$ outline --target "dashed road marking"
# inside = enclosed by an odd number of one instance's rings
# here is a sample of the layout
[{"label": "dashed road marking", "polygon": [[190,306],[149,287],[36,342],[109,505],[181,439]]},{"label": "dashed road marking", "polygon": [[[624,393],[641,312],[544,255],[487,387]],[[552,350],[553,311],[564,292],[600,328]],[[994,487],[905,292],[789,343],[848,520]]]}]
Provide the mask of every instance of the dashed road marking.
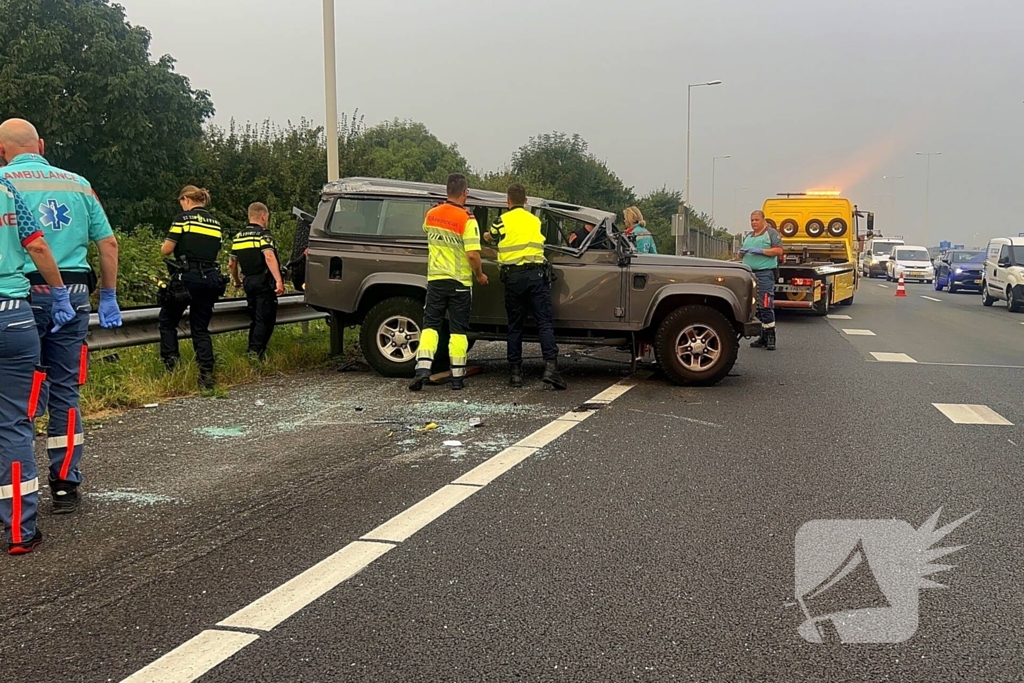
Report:
[{"label": "dashed road marking", "polygon": [[[329,591],[360,572],[377,559],[506,472],[587,419],[594,411],[571,411],[538,430],[382,524],[372,531],[221,621],[217,626],[269,631]],[[166,654],[126,679],[121,683],[191,683],[259,638],[258,634],[215,629],[205,631]],[[586,403],[607,405],[633,388],[634,384],[628,379],[609,387]]]},{"label": "dashed road marking", "polygon": [[197,679],[214,667],[258,639],[259,635],[242,632],[218,630],[205,630],[194,637],[122,681],[122,683],[189,683]]},{"label": "dashed road marking", "polygon": [[262,631],[269,631],[327,592],[353,576],[396,546],[392,544],[355,541],[218,623],[218,626],[255,629]]},{"label": "dashed road marking", "polygon": [[871,355],[875,357],[875,359],[881,362],[908,363],[917,363],[917,361],[905,353],[871,352]]},{"label": "dashed road marking", "polygon": [[864,329],[843,329],[844,333],[851,336],[876,336],[874,332]]},{"label": "dashed road marking", "polygon": [[889,286],[885,284],[878,284],[879,287],[884,288],[889,288]]},{"label": "dashed road marking", "polygon": [[921,295],[921,298],[935,302],[942,302],[942,300],[940,299],[924,295]]},{"label": "dashed road marking", "polygon": [[827,319],[840,320],[852,320],[851,316],[843,314],[831,314],[827,315]]},{"label": "dashed road marking", "polygon": [[1012,426],[1012,423],[986,405],[960,404],[944,404],[932,403],[935,407],[954,423],[959,424],[994,425]]}]

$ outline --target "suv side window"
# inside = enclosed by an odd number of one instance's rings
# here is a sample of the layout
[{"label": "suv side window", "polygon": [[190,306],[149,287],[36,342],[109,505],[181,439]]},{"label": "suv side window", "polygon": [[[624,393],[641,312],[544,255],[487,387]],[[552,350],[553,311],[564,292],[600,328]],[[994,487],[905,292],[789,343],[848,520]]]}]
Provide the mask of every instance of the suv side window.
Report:
[{"label": "suv side window", "polygon": [[432,203],[419,201],[407,201],[385,200],[384,205],[383,218],[381,235],[388,237],[409,237],[424,238],[423,225],[425,216]]},{"label": "suv side window", "polygon": [[335,203],[333,212],[327,228],[328,233],[334,235],[359,235],[366,236],[378,234],[379,227],[384,201],[376,199],[359,199],[339,198]]}]

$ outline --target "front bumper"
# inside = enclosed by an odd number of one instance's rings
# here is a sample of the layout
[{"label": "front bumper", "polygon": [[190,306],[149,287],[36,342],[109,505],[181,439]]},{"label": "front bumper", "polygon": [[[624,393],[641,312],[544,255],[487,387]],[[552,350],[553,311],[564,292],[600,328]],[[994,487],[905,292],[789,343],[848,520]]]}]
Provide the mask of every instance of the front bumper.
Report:
[{"label": "front bumper", "polygon": [[894,279],[897,280],[902,276],[905,281],[918,281],[922,282],[932,280],[936,277],[934,271],[914,271],[904,270],[902,271],[894,271]]},{"label": "front bumper", "polygon": [[983,276],[981,273],[974,275],[965,273],[963,274],[954,274],[949,277],[950,282],[959,288],[963,288],[967,289],[971,288],[980,290],[982,286]]},{"label": "front bumper", "polygon": [[868,272],[870,277],[883,276],[887,275],[887,268],[886,263],[878,263],[872,264],[867,266]]}]

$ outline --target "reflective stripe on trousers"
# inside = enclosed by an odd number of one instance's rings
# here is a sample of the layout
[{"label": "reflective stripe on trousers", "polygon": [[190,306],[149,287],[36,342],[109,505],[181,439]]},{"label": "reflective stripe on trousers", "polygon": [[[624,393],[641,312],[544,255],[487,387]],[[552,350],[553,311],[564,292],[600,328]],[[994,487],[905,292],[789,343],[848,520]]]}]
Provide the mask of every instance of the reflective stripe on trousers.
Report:
[{"label": "reflective stripe on trousers", "polygon": [[40,364],[47,367],[47,378],[39,399],[36,415],[49,414],[47,449],[50,463],[49,476],[51,480],[80,484],[83,478],[78,466],[83,455],[84,443],[79,405],[80,385],[86,380],[88,356],[85,340],[88,330],[90,306],[87,291],[84,287],[71,293],[70,300],[78,315],[68,324],[53,333],[51,315],[52,297],[49,292],[32,292],[31,297],[32,306],[41,339]]}]

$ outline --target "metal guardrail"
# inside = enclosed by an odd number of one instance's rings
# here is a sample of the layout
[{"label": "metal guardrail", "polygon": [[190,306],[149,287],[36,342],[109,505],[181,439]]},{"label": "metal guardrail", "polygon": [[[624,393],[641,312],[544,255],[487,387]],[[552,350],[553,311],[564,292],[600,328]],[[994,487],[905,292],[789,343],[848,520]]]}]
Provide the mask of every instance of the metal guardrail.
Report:
[{"label": "metal guardrail", "polygon": [[[122,311],[122,327],[111,329],[100,328],[97,313],[90,316],[90,329],[87,343],[91,351],[126,347],[159,342],[159,307],[130,308]],[[210,333],[215,334],[248,329],[250,323],[246,301],[242,299],[221,300],[216,304],[210,326]],[[298,323],[327,318],[327,314],[313,310],[305,304],[304,294],[297,294],[279,297],[277,325]],[[178,339],[191,338],[187,312],[178,327]]]}]

